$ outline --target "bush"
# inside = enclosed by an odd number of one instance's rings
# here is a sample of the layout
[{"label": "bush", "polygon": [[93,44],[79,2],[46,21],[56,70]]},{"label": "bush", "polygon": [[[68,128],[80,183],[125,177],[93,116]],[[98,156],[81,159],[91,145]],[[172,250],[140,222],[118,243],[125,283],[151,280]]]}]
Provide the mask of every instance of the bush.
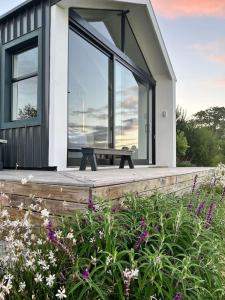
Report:
[{"label": "bush", "polygon": [[[6,210],[2,209],[0,231],[2,240],[6,242],[5,256],[1,258],[0,287],[0,299],[74,299],[78,300],[105,299],[177,299],[209,300],[225,299],[225,283],[224,272],[225,262],[224,251],[225,241],[224,237],[225,223],[224,216],[225,212],[224,193],[221,189],[216,188],[217,184],[215,180],[196,192],[194,183],[193,192],[182,196],[156,194],[150,197],[137,197],[129,194],[119,207],[112,207],[99,200],[98,206],[89,199],[87,212],[78,212],[71,218],[62,217],[58,225],[54,225],[48,211],[43,207],[40,198],[20,220],[12,220]],[[41,211],[42,223],[39,229],[31,222],[32,210]]]}]

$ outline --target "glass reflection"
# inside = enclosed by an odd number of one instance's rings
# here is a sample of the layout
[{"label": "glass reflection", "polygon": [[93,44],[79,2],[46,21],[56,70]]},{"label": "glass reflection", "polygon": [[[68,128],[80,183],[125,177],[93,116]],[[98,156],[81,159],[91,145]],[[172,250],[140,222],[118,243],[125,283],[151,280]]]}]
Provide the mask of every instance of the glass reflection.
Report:
[{"label": "glass reflection", "polygon": [[37,116],[37,77],[32,77],[34,78],[31,78],[20,81],[13,83],[12,88],[13,95],[12,116],[12,121],[17,120],[24,119],[33,118]]},{"label": "glass reflection", "polygon": [[147,98],[147,88],[131,71],[126,68],[121,64],[117,62],[116,65],[116,88],[115,111],[115,145],[117,149],[122,149],[120,148],[126,147],[134,151],[134,155],[133,155],[135,159],[147,159]]},{"label": "glass reflection", "polygon": [[109,91],[108,72],[109,58],[104,54],[70,29],[69,36],[69,97],[68,126],[68,147],[76,149],[84,146],[97,147],[108,147],[108,111]]},{"label": "glass reflection", "polygon": [[38,48],[36,47],[29,50],[17,54],[13,56],[13,78],[17,78],[22,76],[27,75],[34,73],[38,71]]}]

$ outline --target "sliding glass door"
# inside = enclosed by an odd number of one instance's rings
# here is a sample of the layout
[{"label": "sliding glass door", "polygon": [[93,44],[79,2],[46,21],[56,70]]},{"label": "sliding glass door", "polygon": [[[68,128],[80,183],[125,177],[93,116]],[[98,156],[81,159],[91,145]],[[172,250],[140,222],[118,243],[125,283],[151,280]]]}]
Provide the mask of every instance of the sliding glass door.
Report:
[{"label": "sliding glass door", "polygon": [[[106,52],[101,48],[90,42],[84,37],[74,30],[70,29],[69,34],[69,72],[68,95],[68,166],[80,165],[81,153],[81,147],[115,148],[120,149],[125,147],[133,151],[133,158],[136,163],[149,163],[150,151],[150,136],[149,132],[150,116],[149,114],[150,88],[149,82],[142,77],[127,65],[123,64],[116,58]],[[113,162],[118,162],[110,157],[103,156],[98,158],[100,164],[109,164]]]},{"label": "sliding glass door", "polygon": [[109,148],[109,63],[109,57],[99,50],[76,33],[70,29],[69,36],[69,90],[68,105],[69,109],[68,114],[68,149],[79,149],[82,147],[94,147]]},{"label": "sliding glass door", "polygon": [[133,156],[134,159],[143,160],[147,160],[148,123],[148,85],[147,85],[128,69],[120,63],[116,61],[115,70],[115,133],[115,147],[120,150],[124,147],[134,151]]}]

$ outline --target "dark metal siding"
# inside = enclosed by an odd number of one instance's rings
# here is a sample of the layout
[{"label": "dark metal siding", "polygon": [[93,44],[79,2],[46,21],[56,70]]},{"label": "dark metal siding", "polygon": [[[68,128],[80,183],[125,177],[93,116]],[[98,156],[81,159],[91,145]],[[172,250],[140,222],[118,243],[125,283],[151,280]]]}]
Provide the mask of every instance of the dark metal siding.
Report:
[{"label": "dark metal siding", "polygon": [[37,29],[41,27],[42,33],[42,60],[43,64],[42,69],[42,112],[41,125],[36,126],[22,127],[18,128],[0,129],[0,138],[8,140],[8,144],[5,147],[3,155],[4,163],[4,167],[14,168],[17,166],[25,168],[44,168],[48,167],[48,140],[49,100],[49,68],[50,30],[50,0],[42,0],[30,3],[21,9],[15,11],[7,17],[0,21],[0,55],[1,53],[1,46],[19,37]]}]

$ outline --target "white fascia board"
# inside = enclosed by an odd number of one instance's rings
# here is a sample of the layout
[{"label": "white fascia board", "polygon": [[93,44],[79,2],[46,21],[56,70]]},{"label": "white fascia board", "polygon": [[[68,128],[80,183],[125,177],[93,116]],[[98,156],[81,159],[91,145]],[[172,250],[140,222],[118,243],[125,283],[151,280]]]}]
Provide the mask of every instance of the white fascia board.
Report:
[{"label": "white fascia board", "polygon": [[49,166],[56,166],[58,170],[64,170],[67,166],[67,108],[68,74],[68,9],[64,9],[56,5],[51,7],[51,23],[50,46],[50,99],[49,110],[50,108],[49,117]]}]

